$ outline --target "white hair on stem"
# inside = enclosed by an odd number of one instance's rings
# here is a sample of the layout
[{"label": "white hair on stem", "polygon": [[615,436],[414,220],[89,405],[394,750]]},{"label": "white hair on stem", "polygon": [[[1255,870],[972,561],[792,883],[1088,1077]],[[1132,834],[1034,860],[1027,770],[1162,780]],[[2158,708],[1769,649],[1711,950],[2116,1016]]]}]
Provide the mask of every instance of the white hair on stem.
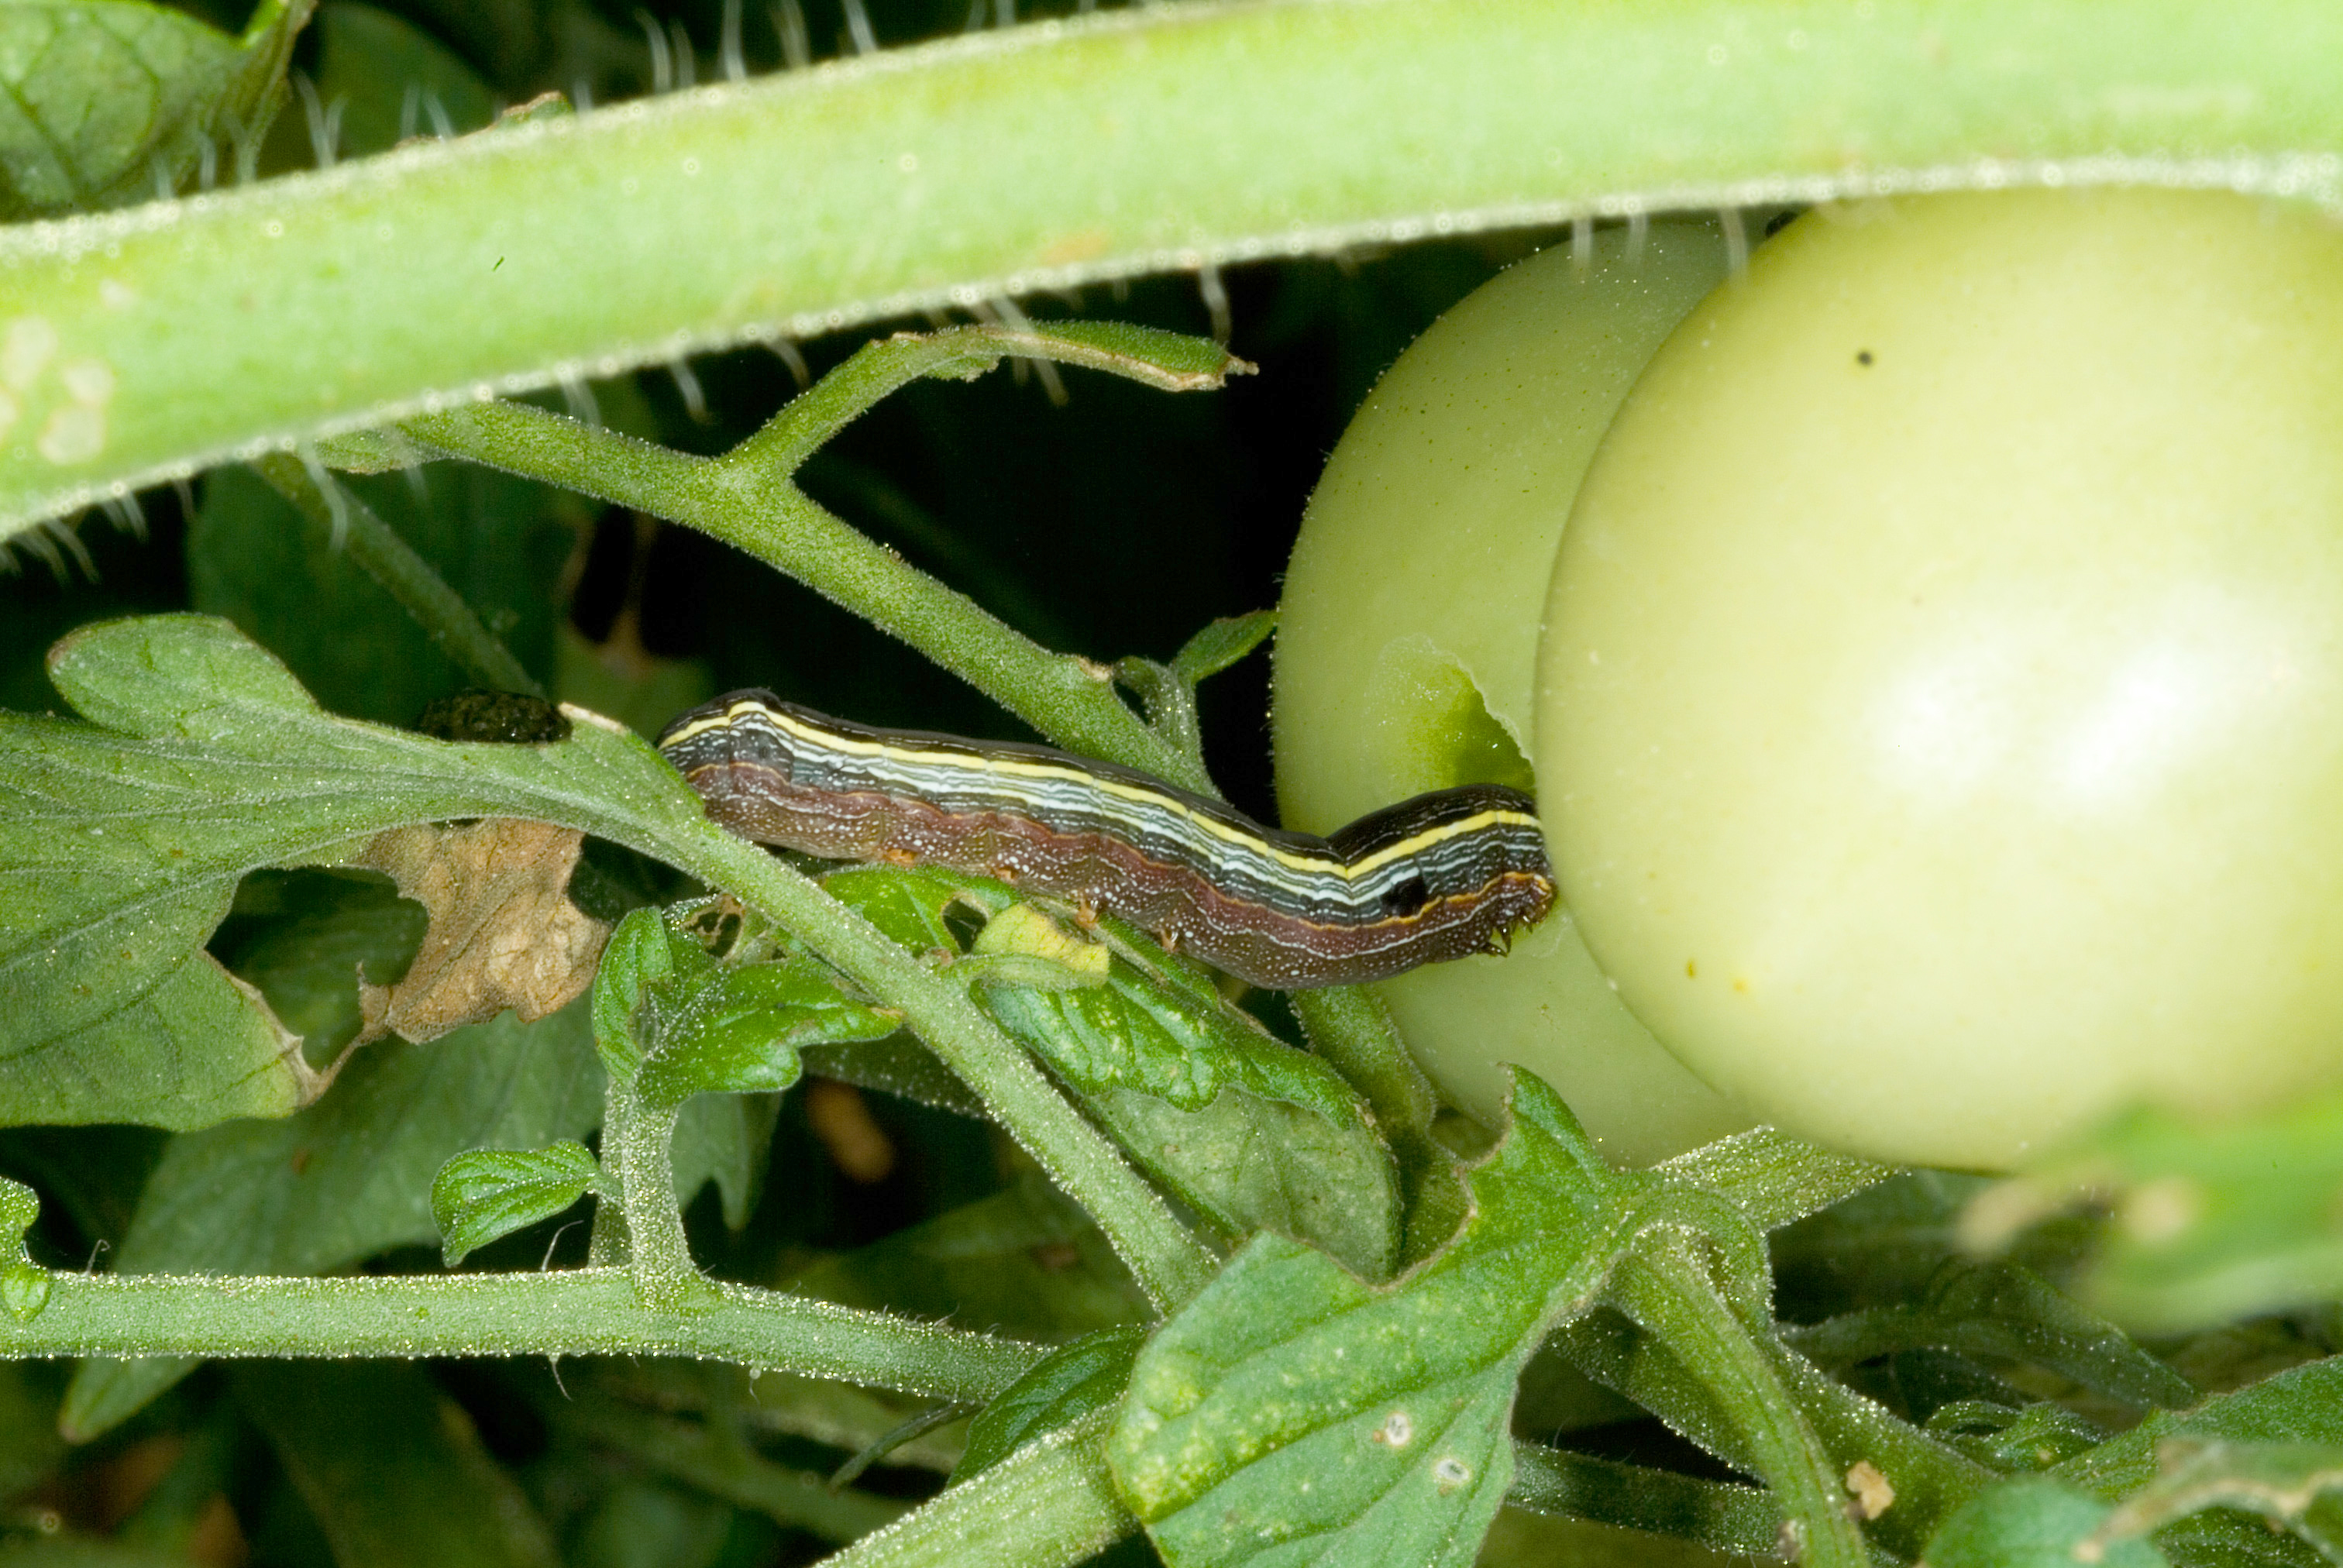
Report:
[{"label": "white hair on stem", "polygon": [[1212,338],[1225,347],[1232,338],[1232,326],[1229,300],[1218,266],[1207,262],[1198,268],[1198,282],[1202,298],[1210,316]]},{"label": "white hair on stem", "polygon": [[638,7],[633,13],[646,37],[651,59],[653,95],[661,95],[672,91],[674,79],[672,56],[668,36],[657,19],[647,10]]},{"label": "white hair on stem", "polygon": [[865,55],[875,52],[879,46],[866,9],[861,0],[842,0],[845,18],[850,35],[857,54]]},{"label": "white hair on stem", "polygon": [[728,82],[738,83],[744,81],[748,75],[743,50],[742,31],[742,0],[724,0],[719,34],[719,59],[722,75]]}]

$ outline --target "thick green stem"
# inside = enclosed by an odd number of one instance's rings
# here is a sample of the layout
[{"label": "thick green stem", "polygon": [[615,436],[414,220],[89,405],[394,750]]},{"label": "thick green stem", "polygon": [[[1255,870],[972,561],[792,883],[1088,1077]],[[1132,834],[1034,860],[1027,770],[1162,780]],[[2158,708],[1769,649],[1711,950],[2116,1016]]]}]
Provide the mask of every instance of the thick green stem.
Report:
[{"label": "thick green stem", "polygon": [[1979,0],[1958,5],[1832,0],[1664,0],[1588,7],[1522,0],[1433,5],[1345,3],[1153,5],[1024,26],[397,151],[320,173],[0,234],[9,319],[55,329],[55,351],[25,377],[0,467],[0,533],[247,450],[731,344],[1126,276],[1588,216],[2027,182],[2147,179],[2334,197],[2343,122],[2331,62],[2343,55],[2343,15],[2325,0],[2207,6],[2192,0]]},{"label": "thick green stem", "polygon": [[614,1079],[607,1094],[600,1148],[606,1174],[618,1181],[626,1230],[628,1267],[645,1303],[672,1311],[694,1309],[714,1300],[714,1286],[694,1266],[676,1198],[671,1146],[679,1108],[648,1105]]},{"label": "thick green stem", "polygon": [[385,588],[474,681],[489,689],[544,697],[543,689],[461,598],[414,548],[361,499],[347,491],[332,498],[320,488],[317,478],[297,457],[278,452],[255,459],[253,468],[318,528],[338,532],[338,542],[351,559]]},{"label": "thick green stem", "polygon": [[211,1357],[291,1356],[383,1357],[634,1354],[722,1360],[758,1369],[783,1369],[930,1397],[980,1402],[994,1397],[1042,1356],[1042,1349],[740,1285],[720,1285],[705,1311],[681,1315],[645,1306],[626,1270],[592,1269],[563,1271],[364,1278],[200,1278],[55,1273],[46,1306],[28,1323],[0,1313],[0,1359],[91,1355],[191,1354]]},{"label": "thick green stem", "polygon": [[757,557],[957,673],[1054,742],[1076,752],[1136,767],[1191,788],[1210,789],[1194,761],[1155,734],[1114,694],[1107,670],[1080,658],[1053,653],[996,619],[973,601],[909,565],[811,501],[780,469],[687,456],[523,405],[496,403],[411,418],[403,428],[425,448],[565,487],[699,529]]},{"label": "thick green stem", "polygon": [[1866,1568],[1869,1555],[1862,1534],[1846,1511],[1842,1471],[1782,1382],[1778,1363],[1756,1341],[1771,1341],[1770,1324],[1755,1332],[1720,1291],[1691,1235],[1672,1231],[1648,1236],[1621,1264],[1611,1289],[1624,1311],[1669,1346],[1735,1425],[1748,1462],[1772,1490],[1796,1538],[1796,1560],[1815,1568]]},{"label": "thick green stem", "polygon": [[825,1568],[1061,1568],[1085,1561],[1140,1527],[1118,1495],[1103,1458],[1102,1442],[1114,1412],[1103,1409],[1049,1435],[958,1487],[952,1487],[920,1509],[825,1561]]}]

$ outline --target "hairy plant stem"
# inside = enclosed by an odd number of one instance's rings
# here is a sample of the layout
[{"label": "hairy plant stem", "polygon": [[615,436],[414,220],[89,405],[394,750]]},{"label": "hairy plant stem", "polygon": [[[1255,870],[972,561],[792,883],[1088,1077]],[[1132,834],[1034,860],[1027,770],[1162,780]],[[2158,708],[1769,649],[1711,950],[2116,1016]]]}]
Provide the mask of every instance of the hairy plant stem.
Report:
[{"label": "hairy plant stem", "polygon": [[1753,1328],[1720,1291],[1693,1234],[1672,1228],[1647,1235],[1619,1264],[1610,1292],[1627,1313],[1669,1346],[1716,1401],[1736,1429],[1746,1462],[1768,1485],[1795,1534],[1795,1559],[1813,1568],[1866,1568],[1869,1555],[1862,1533],[1846,1513],[1842,1471],[1783,1384],[1779,1367],[1756,1342],[1772,1340],[1770,1323]]},{"label": "hairy plant stem", "polygon": [[1148,6],[997,31],[397,150],[321,172],[0,233],[11,316],[55,329],[55,366],[97,365],[112,387],[95,452],[39,438],[73,397],[62,375],[33,377],[20,393],[19,438],[0,453],[0,532],[249,451],[725,346],[1129,276],[1584,216],[2000,185],[2155,180],[2337,199],[2343,116],[2328,64],[2343,51],[2343,17],[2323,0],[2207,7],[2189,0],[1978,0],[1956,7],[1816,0],[1671,0],[1589,8],[1524,0],[1433,7],[1341,0],[1330,4]]},{"label": "hairy plant stem", "polygon": [[331,497],[318,484],[333,480],[292,454],[274,453],[255,459],[251,467],[314,526],[328,532],[354,562],[385,589],[474,681],[488,689],[545,697],[542,687],[430,564],[360,498],[344,490]]},{"label": "hairy plant stem", "polygon": [[758,846],[702,821],[641,845],[713,885],[723,887],[802,938],[812,950],[886,1003],[902,1010],[907,1025],[980,1097],[1001,1124],[1064,1191],[1091,1213],[1154,1304],[1168,1312],[1197,1292],[1218,1268],[1218,1259],[1174,1217],[1165,1202],[1051,1084],[1028,1056],[952,980],[930,971],[864,919]]},{"label": "hairy plant stem", "polygon": [[1114,1413],[1109,1407],[1047,1435],[886,1528],[825,1560],[825,1568],[1070,1568],[1140,1528],[1116,1492],[1102,1452],[1103,1439]]},{"label": "hairy plant stem", "polygon": [[311,1356],[650,1355],[722,1360],[758,1369],[782,1369],[920,1395],[981,1402],[999,1393],[1044,1354],[1044,1349],[745,1286],[717,1285],[705,1310],[682,1315],[644,1305],[628,1271],[597,1268],[548,1272],[326,1278],[125,1276],[55,1272],[47,1306],[27,1323],[0,1313],[0,1359],[93,1355]]},{"label": "hairy plant stem", "polygon": [[1081,658],[1051,652],[995,618],[972,600],[913,568],[819,506],[783,473],[753,464],[688,456],[521,404],[493,403],[409,419],[402,428],[426,449],[556,484],[689,527],[736,546],[925,654],[1068,749],[1140,769],[1192,789],[1211,789],[1193,760],[1148,728],[1112,690],[1110,670]]},{"label": "hairy plant stem", "polygon": [[714,1300],[714,1285],[693,1265],[675,1191],[671,1144],[679,1108],[648,1104],[613,1076],[606,1096],[601,1147],[605,1178],[616,1181],[624,1218],[628,1267],[646,1304],[670,1311],[694,1310]]}]

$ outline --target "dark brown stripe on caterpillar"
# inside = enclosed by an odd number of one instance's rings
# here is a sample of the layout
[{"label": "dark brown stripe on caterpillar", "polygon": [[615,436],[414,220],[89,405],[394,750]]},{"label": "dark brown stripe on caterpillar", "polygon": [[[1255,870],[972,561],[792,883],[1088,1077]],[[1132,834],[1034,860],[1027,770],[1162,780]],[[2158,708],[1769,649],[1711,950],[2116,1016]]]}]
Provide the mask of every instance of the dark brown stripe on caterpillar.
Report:
[{"label": "dark brown stripe on caterpillar", "polygon": [[1373,980],[1429,962],[1504,950],[1512,931],[1544,918],[1555,890],[1532,799],[1498,785],[1430,792],[1363,818],[1325,839],[1265,828],[1227,806],[1130,769],[1045,748],[868,727],[820,715],[759,689],[732,693],[677,718],[658,742],[722,826],[745,837],[826,858],[950,867],[1090,903],[1155,932],[1169,944],[1258,986],[1290,989]]}]

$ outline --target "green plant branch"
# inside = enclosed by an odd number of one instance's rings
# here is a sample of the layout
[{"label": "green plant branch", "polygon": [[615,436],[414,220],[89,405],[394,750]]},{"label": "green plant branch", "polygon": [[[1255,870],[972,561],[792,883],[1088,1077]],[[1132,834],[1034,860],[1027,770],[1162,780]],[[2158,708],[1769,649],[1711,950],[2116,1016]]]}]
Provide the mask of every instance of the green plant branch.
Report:
[{"label": "green plant branch", "polygon": [[2343,52],[2343,15],[2318,0],[2208,8],[2188,0],[1981,0],[1960,7],[1834,0],[1685,0],[1589,9],[1520,0],[1433,7],[1353,1],[1151,7],[1033,25],[405,148],[317,174],[0,233],[9,316],[54,327],[55,350],[24,383],[16,438],[0,449],[0,533],[255,449],[729,345],[1165,269],[1189,269],[1580,216],[2018,183],[2157,180],[2335,199],[2343,116],[2330,65]]},{"label": "green plant branch", "polygon": [[1756,1342],[1771,1339],[1770,1324],[1754,1331],[1719,1288],[1694,1235],[1673,1228],[1648,1234],[1620,1264],[1610,1289],[1624,1312],[1670,1347],[1732,1421],[1752,1468],[1766,1482],[1795,1535],[1792,1557],[1815,1568],[1867,1568],[1868,1553],[1862,1533],[1846,1513],[1841,1471],[1784,1385],[1777,1366]]},{"label": "green plant branch", "polygon": [[408,419],[402,428],[423,447],[560,486],[682,524],[736,546],[912,647],[975,686],[1059,746],[1145,770],[1188,787],[1211,789],[1192,760],[1151,730],[1115,695],[1108,671],[1083,659],[1051,652],[1000,621],[970,599],[915,568],[831,515],[774,467],[689,456],[520,404],[491,403]]},{"label": "green plant branch", "polygon": [[758,846],[700,821],[639,846],[714,885],[723,887],[803,939],[812,950],[885,1003],[902,1009],[907,1025],[983,1100],[997,1120],[1063,1189],[1092,1215],[1151,1301],[1167,1312],[1194,1295],[1218,1269],[1218,1259],[1174,1217],[1166,1203],[1053,1087],[1028,1056],[980,1010],[959,984],[925,968],[864,919]]},{"label": "green plant branch", "polygon": [[1038,1440],[967,1482],[950,1488],[914,1513],[824,1561],[825,1568],[1062,1568],[1086,1561],[1110,1544],[1136,1532],[1140,1525],[1118,1496],[1103,1456],[1102,1442],[1113,1412],[1109,1406]]},{"label": "green plant branch", "polygon": [[413,548],[360,498],[346,490],[332,498],[320,488],[317,476],[297,456],[276,452],[253,459],[253,470],[297,508],[313,526],[327,531],[357,565],[382,587],[474,681],[488,689],[545,697],[544,689],[464,600]]},{"label": "green plant branch", "polygon": [[210,1357],[382,1357],[629,1354],[694,1357],[807,1373],[930,1397],[982,1402],[1000,1392],[1046,1352],[1040,1348],[745,1286],[723,1284],[705,1311],[683,1316],[645,1306],[626,1270],[592,1269],[561,1271],[349,1278],[122,1276],[55,1272],[46,1306],[27,1323],[0,1313],[0,1359],[100,1355],[188,1354]]},{"label": "green plant branch", "polygon": [[[793,474],[814,451],[888,395],[920,377],[971,379],[995,367],[1002,357],[1011,356],[1071,365],[1118,374],[1168,392],[1217,390],[1228,374],[1250,374],[1253,367],[1214,347],[1165,334],[1085,323],[1052,324],[1046,331],[989,325],[954,327],[926,333],[903,333],[870,342],[789,404],[760,430],[719,460],[729,467]],[[1142,339],[1151,353],[1141,358],[1117,339]],[[1163,363],[1167,347],[1182,364]]]},{"label": "green plant branch", "polygon": [[679,1108],[649,1105],[614,1076],[608,1083],[601,1142],[605,1178],[617,1180],[618,1201],[624,1213],[628,1268],[645,1303],[669,1311],[696,1310],[713,1299],[714,1285],[694,1266],[675,1192],[672,1144]]}]

